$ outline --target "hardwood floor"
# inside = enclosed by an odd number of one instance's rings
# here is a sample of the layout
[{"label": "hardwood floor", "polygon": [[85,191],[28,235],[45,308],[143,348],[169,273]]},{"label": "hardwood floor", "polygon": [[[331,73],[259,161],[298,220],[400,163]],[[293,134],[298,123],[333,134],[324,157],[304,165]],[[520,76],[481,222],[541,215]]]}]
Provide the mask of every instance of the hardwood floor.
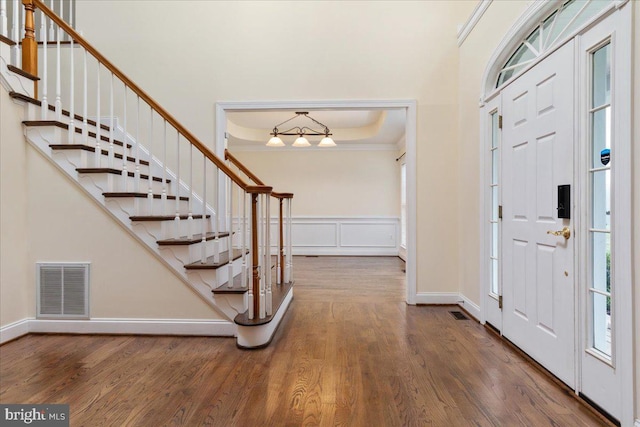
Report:
[{"label": "hardwood floor", "polygon": [[239,350],[231,338],[30,335],[0,347],[0,403],[70,403],[72,426],[303,426],[598,426],[606,424],[490,332],[473,320],[457,320],[449,313],[454,307],[406,306],[402,262],[396,258],[295,257],[295,299],[270,347],[252,351]]}]

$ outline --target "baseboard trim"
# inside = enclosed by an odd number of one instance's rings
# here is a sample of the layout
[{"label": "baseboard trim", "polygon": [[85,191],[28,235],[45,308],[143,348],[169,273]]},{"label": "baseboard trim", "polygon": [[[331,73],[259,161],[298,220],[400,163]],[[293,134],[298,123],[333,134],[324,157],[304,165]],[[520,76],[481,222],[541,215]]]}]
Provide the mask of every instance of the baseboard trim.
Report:
[{"label": "baseboard trim", "polygon": [[11,323],[1,328],[0,329],[0,344],[13,340],[29,333],[29,325],[30,319],[24,319]]},{"label": "baseboard trim", "polygon": [[30,333],[90,334],[117,334],[150,335],[204,336],[222,336],[229,337],[236,336],[237,326],[232,322],[225,320],[161,319],[123,319],[97,318],[89,320],[55,320],[35,319],[31,318],[22,320],[6,326],[0,329],[0,344]]},{"label": "baseboard trim", "polygon": [[461,301],[459,293],[453,292],[449,293],[427,292],[418,292],[416,295],[416,304],[446,305],[453,305],[457,304]]},{"label": "baseboard trim", "polygon": [[475,320],[479,322],[481,317],[481,311],[479,306],[473,302],[463,294],[459,294],[459,296],[462,301],[458,303],[468,314],[475,318]]}]

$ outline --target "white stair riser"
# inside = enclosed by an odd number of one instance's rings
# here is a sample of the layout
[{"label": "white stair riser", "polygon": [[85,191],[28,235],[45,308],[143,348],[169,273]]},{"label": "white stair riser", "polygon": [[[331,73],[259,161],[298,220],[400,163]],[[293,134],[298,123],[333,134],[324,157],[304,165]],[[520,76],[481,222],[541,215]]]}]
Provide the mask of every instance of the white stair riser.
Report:
[{"label": "white stair riser", "polygon": [[[123,170],[123,160],[115,158],[111,161],[108,156],[102,155],[96,158],[95,152],[78,149],[50,149],[53,157],[57,162],[61,158],[65,159],[77,168],[111,168],[119,170]],[[127,165],[127,172],[136,172],[136,164],[128,160]],[[147,175],[149,174],[149,167],[142,164],[139,167],[139,173]]]},{"label": "white stair riser", "polygon": [[[128,177],[124,183],[122,177],[123,176],[107,173],[78,173],[79,178],[78,180],[84,185],[93,185],[100,189],[103,192],[148,192],[149,180],[141,178],[137,187],[135,177]],[[153,194],[161,194],[163,186],[161,182],[151,181],[152,187]],[[172,192],[171,183],[169,183],[166,190],[170,193]]]},{"label": "white stair riser", "polygon": [[[202,242],[189,245],[164,245],[160,247],[161,252],[165,250],[171,251],[172,255],[181,260],[184,264],[188,264],[202,260]],[[222,237],[217,240],[213,239],[205,242],[205,257],[213,256],[215,253],[219,253],[225,251],[227,247],[227,237]]]},{"label": "white stair riser", "polygon": [[[193,234],[201,233],[203,219],[196,219],[188,220],[186,219],[180,220],[178,225],[176,225],[175,221],[134,221],[131,228],[138,234],[138,230],[151,236],[156,240],[161,240],[186,236],[189,234],[189,228],[191,228]],[[206,227],[206,231],[211,231],[210,219],[207,219]]]},{"label": "white stair riser", "polygon": [[[122,198],[106,197],[105,204],[116,203],[119,208],[133,216],[168,215],[174,215],[176,212],[176,200],[170,200],[154,199],[131,197]],[[180,215],[188,215],[189,211],[189,201],[180,200],[178,206]],[[121,178],[116,176],[116,179],[121,181]]]}]

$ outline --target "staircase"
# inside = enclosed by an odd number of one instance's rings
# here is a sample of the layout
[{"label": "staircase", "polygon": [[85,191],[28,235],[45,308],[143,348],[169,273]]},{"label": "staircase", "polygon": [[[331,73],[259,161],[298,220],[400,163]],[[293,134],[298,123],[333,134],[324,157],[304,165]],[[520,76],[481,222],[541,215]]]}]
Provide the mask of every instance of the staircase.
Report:
[{"label": "staircase", "polygon": [[[238,347],[255,348],[268,345],[293,297],[290,213],[292,194],[274,192],[228,153],[226,161],[221,160],[148,95],[105,58],[41,1],[32,0],[25,3],[24,22],[19,22],[15,9],[22,6],[16,1],[10,2],[14,9],[0,11],[0,17],[14,16],[10,23],[0,21],[0,80],[12,99],[24,106],[24,133],[27,141],[90,197],[161,262],[217,312],[235,326]],[[275,258],[272,254],[270,201],[273,197],[281,205],[274,225],[279,228]],[[19,45],[10,36],[16,26],[24,29],[25,39]]]}]

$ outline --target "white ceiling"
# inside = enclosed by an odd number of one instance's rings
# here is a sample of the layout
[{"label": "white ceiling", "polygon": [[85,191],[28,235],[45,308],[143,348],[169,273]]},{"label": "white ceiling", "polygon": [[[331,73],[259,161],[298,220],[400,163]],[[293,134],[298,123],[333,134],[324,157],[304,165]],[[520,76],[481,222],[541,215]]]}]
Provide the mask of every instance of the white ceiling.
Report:
[{"label": "white ceiling", "polygon": [[[238,112],[227,112],[227,128],[230,150],[282,150],[291,149],[300,150],[319,149],[315,146],[322,137],[306,137],[314,146],[306,148],[292,148],[291,144],[296,136],[281,136],[287,147],[273,148],[264,146],[270,137],[273,127],[295,116],[295,111],[309,111],[309,116],[324,124],[330,129],[337,146],[332,148],[319,148],[325,150],[365,150],[380,149],[397,150],[404,145],[406,114],[404,109],[390,110],[373,109],[369,110],[319,110],[299,109],[293,110]],[[279,131],[285,131],[296,126],[305,126],[321,131],[321,127],[305,117],[299,116],[279,127]]]}]

